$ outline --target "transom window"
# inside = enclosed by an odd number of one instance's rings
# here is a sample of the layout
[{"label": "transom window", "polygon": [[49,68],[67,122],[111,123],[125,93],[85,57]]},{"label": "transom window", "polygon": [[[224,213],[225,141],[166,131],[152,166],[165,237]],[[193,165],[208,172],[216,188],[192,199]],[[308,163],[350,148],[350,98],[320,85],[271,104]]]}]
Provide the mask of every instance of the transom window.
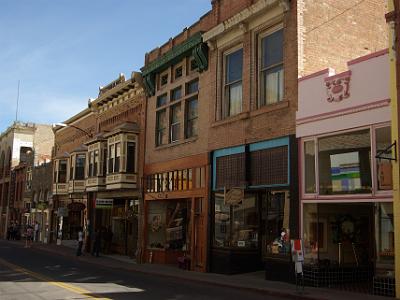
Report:
[{"label": "transom window", "polygon": [[259,106],[269,105],[283,100],[284,92],[284,79],[283,56],[283,28],[268,35],[261,39],[261,52],[260,85],[261,90],[260,93]]},{"label": "transom window", "polygon": [[232,53],[225,55],[224,95],[224,99],[223,116],[227,117],[235,115],[242,111],[242,80],[243,58],[243,49],[239,49]]}]

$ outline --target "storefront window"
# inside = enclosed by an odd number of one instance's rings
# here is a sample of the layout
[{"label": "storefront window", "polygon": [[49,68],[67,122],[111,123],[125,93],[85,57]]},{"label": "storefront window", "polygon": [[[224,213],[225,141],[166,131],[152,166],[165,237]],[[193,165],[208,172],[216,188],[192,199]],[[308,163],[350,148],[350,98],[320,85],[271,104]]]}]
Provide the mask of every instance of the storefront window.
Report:
[{"label": "storefront window", "polygon": [[265,242],[266,248],[266,253],[274,255],[278,254],[281,255],[290,255],[290,243],[289,220],[289,202],[288,193],[284,191],[280,191],[278,192],[270,192],[266,194],[266,201],[263,202],[264,207],[263,209],[266,213],[266,218],[265,222],[266,230]]},{"label": "storefront window", "polygon": [[377,207],[375,211],[376,227],[377,228],[376,233],[377,263],[377,267],[383,269],[393,269],[394,259],[394,237],[393,214],[393,203],[382,203],[377,205]]},{"label": "storefront window", "polygon": [[185,201],[150,201],[148,208],[148,247],[169,250],[174,250],[189,251],[190,236],[188,232],[190,229],[190,216],[188,215],[190,212],[190,205]]},{"label": "storefront window", "polygon": [[150,201],[148,207],[148,225],[147,223],[148,231],[148,247],[153,248],[157,248],[164,249],[165,243],[165,239],[166,233],[165,235],[166,213],[166,203],[161,201]]},{"label": "storefront window", "polygon": [[308,193],[315,193],[316,191],[315,176],[315,145],[314,141],[306,141],[304,144],[304,168],[305,188],[305,192]]},{"label": "storefront window", "polygon": [[216,195],[215,200],[215,217],[214,240],[214,245],[218,247],[258,248],[258,237],[259,225],[256,195],[246,195],[244,198],[235,200],[235,202],[227,203],[225,200],[223,195]]},{"label": "storefront window", "polygon": [[360,193],[371,193],[371,168],[370,164],[371,154],[370,132],[368,128],[367,130],[358,131],[319,139],[318,142],[319,151],[318,155],[319,165],[319,183],[321,195]]},{"label": "storefront window", "polygon": [[388,149],[391,144],[391,130],[390,125],[386,127],[382,127],[375,130],[376,140],[376,152],[380,158],[377,158],[376,164],[377,168],[377,181],[379,190],[392,190],[392,165],[390,160],[384,158],[392,158],[392,153],[391,149]]},{"label": "storefront window", "polygon": [[303,231],[304,251],[304,255],[306,263],[315,263],[318,258],[318,250],[320,246],[324,251],[326,247],[326,240],[327,224],[326,220],[319,220],[317,213],[317,204],[310,204],[308,203],[303,205]]}]

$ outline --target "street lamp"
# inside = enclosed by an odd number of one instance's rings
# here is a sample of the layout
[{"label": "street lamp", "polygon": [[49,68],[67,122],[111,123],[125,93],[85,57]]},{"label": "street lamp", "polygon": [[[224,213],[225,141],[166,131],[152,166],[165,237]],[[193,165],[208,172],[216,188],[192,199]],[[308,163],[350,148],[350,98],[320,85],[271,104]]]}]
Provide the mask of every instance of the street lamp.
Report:
[{"label": "street lamp", "polygon": [[93,134],[81,128],[71,124],[59,123],[53,123],[53,128],[58,127],[56,126],[63,127],[71,127],[83,132],[84,133],[90,138],[94,137],[93,136]]}]

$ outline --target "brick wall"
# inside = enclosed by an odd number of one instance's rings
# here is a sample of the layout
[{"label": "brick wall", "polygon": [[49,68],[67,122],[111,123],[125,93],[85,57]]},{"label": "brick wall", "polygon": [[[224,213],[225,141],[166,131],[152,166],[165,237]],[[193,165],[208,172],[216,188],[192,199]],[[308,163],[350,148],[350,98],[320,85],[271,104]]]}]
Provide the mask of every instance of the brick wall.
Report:
[{"label": "brick wall", "polygon": [[300,54],[299,67],[299,75],[302,76],[330,67],[334,68],[338,73],[347,69],[346,62],[354,58],[378,51],[388,47],[388,31],[385,17],[386,9],[386,1],[380,0],[367,0],[363,1],[355,0],[297,0],[299,8],[299,38],[303,38],[299,41],[299,45],[304,48],[299,50]]},{"label": "brick wall", "polygon": [[[55,147],[56,145],[55,154],[56,157],[62,155],[66,152],[69,153],[81,145],[90,138],[83,132],[79,130],[72,127],[65,127],[55,132]],[[75,126],[83,129],[94,134],[96,126],[96,118],[95,114],[89,112],[76,121],[71,123]]]},{"label": "brick wall", "polygon": [[[222,65],[224,47],[210,52],[210,76],[206,98],[211,100],[209,102],[211,114],[210,113],[209,151],[278,137],[290,135],[295,133],[295,115],[297,108],[297,32],[296,3],[292,0],[291,8],[282,18],[281,24],[284,30],[284,70],[285,92],[284,101],[267,107],[257,109],[258,89],[257,83],[258,79],[258,60],[257,56],[258,46],[258,34],[269,28],[263,26],[248,30],[235,39],[236,43],[241,42],[243,46],[243,112],[238,115],[224,119],[220,118],[222,91],[221,82],[223,74]],[[256,18],[264,18],[268,23],[267,10],[264,15]]]}]

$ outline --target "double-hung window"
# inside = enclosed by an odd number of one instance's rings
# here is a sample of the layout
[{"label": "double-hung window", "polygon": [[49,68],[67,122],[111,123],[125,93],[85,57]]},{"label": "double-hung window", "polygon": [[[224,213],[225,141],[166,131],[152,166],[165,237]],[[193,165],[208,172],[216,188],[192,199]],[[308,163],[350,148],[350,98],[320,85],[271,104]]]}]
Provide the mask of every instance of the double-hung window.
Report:
[{"label": "double-hung window", "polygon": [[109,148],[108,155],[109,153],[108,168],[108,173],[113,173],[114,171],[115,152],[115,144],[111,144],[110,146],[109,144]]},{"label": "double-hung window", "polygon": [[109,145],[109,156],[108,173],[118,173],[120,170],[120,166],[121,148],[121,143],[117,143]]},{"label": "double-hung window", "polygon": [[127,173],[135,173],[135,166],[136,148],[136,143],[134,142],[127,142],[127,165],[126,169]]},{"label": "double-hung window", "polygon": [[198,101],[197,97],[188,100],[186,104],[186,138],[197,136],[198,118]]},{"label": "double-hung window", "polygon": [[93,171],[94,157],[94,153],[95,152],[91,151],[89,153],[89,168],[88,173],[89,177],[93,177],[94,176]]},{"label": "double-hung window", "polygon": [[223,111],[224,117],[234,116],[242,111],[242,80],[243,58],[243,49],[239,49],[234,52],[230,53],[225,56],[225,68],[224,91],[224,107]]},{"label": "double-hung window", "polygon": [[162,110],[157,111],[156,116],[156,145],[158,146],[162,145],[167,144],[167,137],[166,130],[167,125],[166,118],[166,109],[162,109]]},{"label": "double-hung window", "polygon": [[282,101],[284,94],[284,79],[283,56],[283,28],[268,35],[261,39],[261,51],[260,84],[260,92],[259,107]]},{"label": "double-hung window", "polygon": [[66,183],[67,165],[67,160],[60,160],[58,163],[58,175],[57,182],[60,183]]},{"label": "double-hung window", "polygon": [[178,104],[171,106],[170,113],[171,113],[170,122],[170,140],[171,142],[175,142],[179,140],[180,138],[180,134],[181,114],[181,103],[178,103]]},{"label": "double-hung window", "polygon": [[115,146],[115,158],[114,169],[114,173],[118,173],[120,170],[120,165],[121,149],[121,143],[116,143]]},{"label": "double-hung window", "polygon": [[75,168],[75,180],[83,180],[85,177],[85,165],[86,155],[84,154],[78,154],[76,155]]}]

